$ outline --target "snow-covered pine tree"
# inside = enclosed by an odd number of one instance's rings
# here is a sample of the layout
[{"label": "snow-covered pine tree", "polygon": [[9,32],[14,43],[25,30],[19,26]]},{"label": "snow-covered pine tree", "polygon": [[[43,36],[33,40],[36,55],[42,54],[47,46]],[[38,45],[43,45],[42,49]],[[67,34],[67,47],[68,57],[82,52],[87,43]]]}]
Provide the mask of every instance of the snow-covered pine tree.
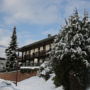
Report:
[{"label": "snow-covered pine tree", "polygon": [[50,55],[51,59],[52,66],[55,73],[54,84],[55,82],[56,86],[57,86],[64,85],[62,86],[66,89],[64,90],[70,90],[70,75],[73,75],[78,81],[80,85],[84,88],[85,86],[85,73],[86,69],[90,63],[90,22],[88,20],[88,15],[85,11],[83,19],[80,19],[79,14],[78,16],[78,12],[76,9],[74,13],[68,20],[67,22],[66,20],[66,24],[62,29],[61,31],[60,29],[60,32],[56,37],[54,41],[54,48],[52,50]]},{"label": "snow-covered pine tree", "polygon": [[17,40],[16,31],[16,27],[14,27],[13,30],[13,34],[12,34],[10,43],[8,47],[5,52],[6,52],[7,59],[6,68],[6,69],[10,71],[15,69],[16,67],[16,61],[17,55],[16,54],[17,44]]}]

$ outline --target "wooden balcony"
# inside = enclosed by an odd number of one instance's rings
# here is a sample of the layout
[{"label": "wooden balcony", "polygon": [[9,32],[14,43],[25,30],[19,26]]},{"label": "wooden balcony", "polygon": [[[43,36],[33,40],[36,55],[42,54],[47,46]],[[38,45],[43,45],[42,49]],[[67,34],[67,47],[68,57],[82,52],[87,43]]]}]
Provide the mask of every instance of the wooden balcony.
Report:
[{"label": "wooden balcony", "polygon": [[45,51],[42,51],[36,52],[31,55],[27,54],[28,55],[24,55],[23,59],[25,60],[29,60],[33,58],[45,57],[47,52],[48,51],[43,50]]}]

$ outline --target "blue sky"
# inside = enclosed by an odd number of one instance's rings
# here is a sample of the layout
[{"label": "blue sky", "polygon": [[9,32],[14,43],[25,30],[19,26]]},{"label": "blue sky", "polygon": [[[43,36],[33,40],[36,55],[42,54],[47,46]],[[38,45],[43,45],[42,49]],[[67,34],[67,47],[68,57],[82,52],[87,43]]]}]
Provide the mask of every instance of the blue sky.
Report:
[{"label": "blue sky", "polygon": [[[7,47],[10,41],[10,39],[12,32],[14,26],[16,26],[17,30],[18,44],[19,47],[29,44],[38,40],[40,40],[47,37],[47,34],[51,34],[53,35],[59,32],[60,28],[64,25],[65,18],[68,18],[73,12],[76,7],[80,13],[81,18],[84,10],[85,8],[88,12],[90,17],[90,0],[0,0],[0,44],[1,46],[5,46]],[[1,47],[0,50],[0,54],[1,56],[5,56],[4,52],[4,48]]]}]

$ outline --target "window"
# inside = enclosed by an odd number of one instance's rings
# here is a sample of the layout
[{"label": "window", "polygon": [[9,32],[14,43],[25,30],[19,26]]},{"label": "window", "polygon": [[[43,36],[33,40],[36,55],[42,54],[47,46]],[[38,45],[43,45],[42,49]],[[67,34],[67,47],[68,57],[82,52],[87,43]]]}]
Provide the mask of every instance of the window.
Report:
[{"label": "window", "polygon": [[46,51],[50,49],[50,45],[46,45]]},{"label": "window", "polygon": [[41,48],[40,46],[40,51],[44,50],[43,49],[43,45]]},{"label": "window", "polygon": [[34,51],[32,48],[31,52],[31,56],[34,52]]},{"label": "window", "polygon": [[35,52],[38,52],[38,48],[37,49],[36,47]]}]

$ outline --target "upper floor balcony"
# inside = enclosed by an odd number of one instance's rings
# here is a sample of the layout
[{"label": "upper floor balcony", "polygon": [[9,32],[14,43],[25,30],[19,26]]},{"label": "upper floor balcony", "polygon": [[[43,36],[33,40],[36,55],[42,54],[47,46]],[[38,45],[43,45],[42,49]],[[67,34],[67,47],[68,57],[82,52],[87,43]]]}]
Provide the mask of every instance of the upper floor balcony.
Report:
[{"label": "upper floor balcony", "polygon": [[46,56],[48,51],[42,50],[44,51],[41,51],[35,52],[31,54],[27,54],[23,56],[24,61],[25,60],[28,60],[34,58],[45,57]]}]

